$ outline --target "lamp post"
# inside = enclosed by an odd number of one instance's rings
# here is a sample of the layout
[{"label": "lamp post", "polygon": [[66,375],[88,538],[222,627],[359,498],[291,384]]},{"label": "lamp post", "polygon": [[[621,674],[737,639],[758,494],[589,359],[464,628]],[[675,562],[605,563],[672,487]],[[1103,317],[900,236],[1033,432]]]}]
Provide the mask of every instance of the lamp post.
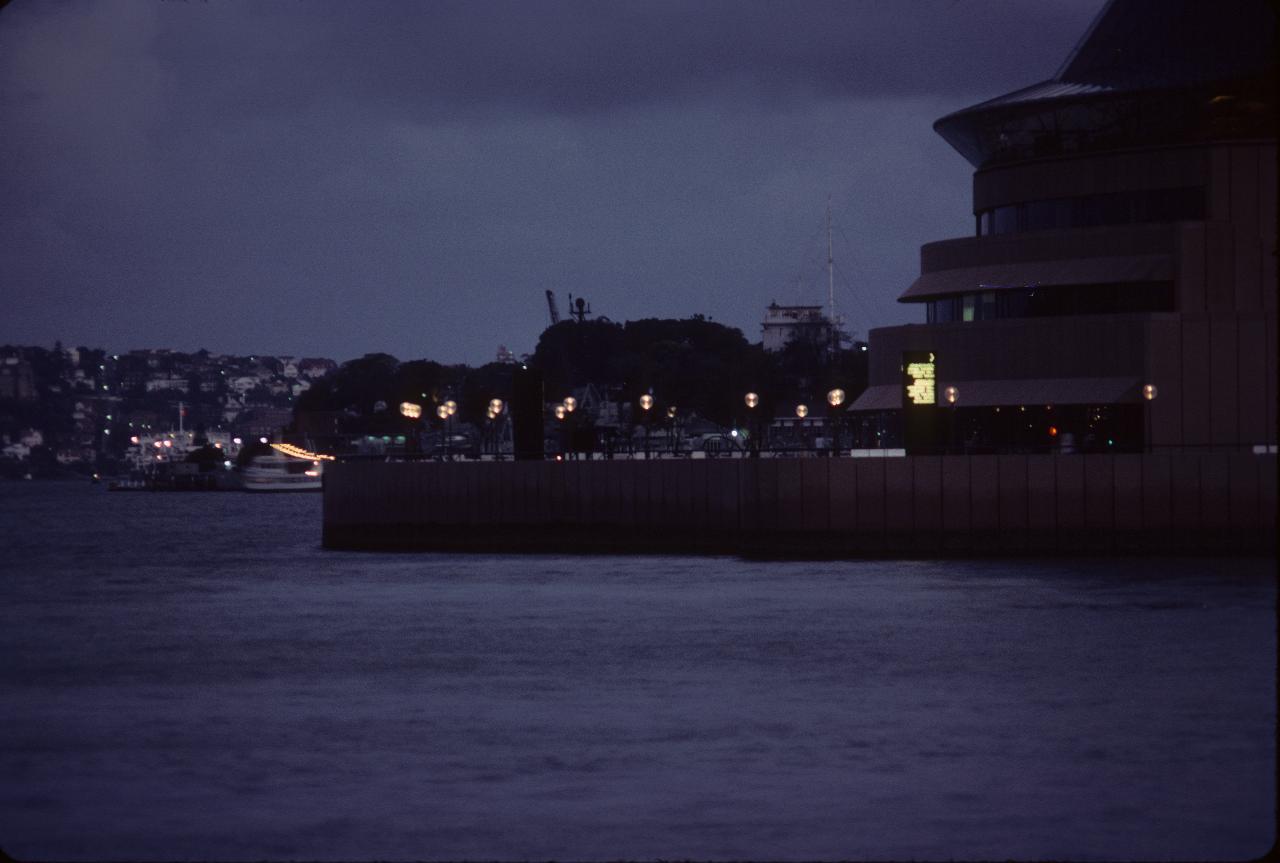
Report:
[{"label": "lamp post", "polygon": [[1158,395],[1158,389],[1155,384],[1149,383],[1143,386],[1142,394],[1146,405],[1146,427],[1144,430],[1144,436],[1146,439],[1146,450],[1149,454],[1153,451],[1152,436],[1152,403]]},{"label": "lamp post", "polygon": [[563,403],[559,404],[554,407],[553,412],[554,416],[557,421],[557,428],[560,444],[561,458],[565,457],[567,448],[565,444],[566,439],[565,432],[565,420],[568,413]]},{"label": "lamp post", "polygon": [[500,445],[500,418],[505,405],[501,399],[495,398],[489,402],[487,410],[487,417],[489,421],[489,435],[492,441],[495,460],[501,460]]},{"label": "lamp post", "polygon": [[420,453],[419,438],[418,431],[419,421],[422,414],[421,406],[415,403],[405,401],[401,403],[399,407],[401,415],[407,419],[412,421],[410,431],[412,435],[411,444],[408,448],[409,451],[416,454]]},{"label": "lamp post", "polygon": [[443,434],[444,440],[444,456],[447,461],[450,457],[449,425],[448,421],[451,414],[446,402],[438,405],[436,410],[437,416],[441,419],[444,430]]},{"label": "lamp post", "polygon": [[678,454],[678,440],[676,431],[677,427],[677,422],[678,408],[674,405],[668,407],[666,413],[668,421],[668,431],[671,442],[672,451],[673,455]]},{"label": "lamp post", "polygon": [[950,406],[949,417],[949,429],[947,451],[950,454],[955,442],[955,411],[959,396],[959,390],[954,386],[949,386],[944,389],[944,397]]},{"label": "lamp post", "polygon": [[759,396],[755,391],[749,391],[744,396],[744,402],[748,410],[748,426],[751,437],[749,448],[750,456],[755,459],[759,456],[760,438],[758,424],[758,414]]},{"label": "lamp post", "polygon": [[561,445],[567,459],[571,453],[569,451],[573,443],[573,436],[572,428],[573,422],[572,418],[577,406],[577,400],[572,396],[567,396],[561,404],[564,409],[566,425],[568,426],[568,431],[565,436],[568,445]]},{"label": "lamp post", "polygon": [[645,460],[649,459],[650,411],[654,405],[654,400],[651,394],[646,393],[639,396],[639,404],[643,412],[642,417],[645,430]]},{"label": "lamp post", "polygon": [[[846,397],[845,391],[840,388],[833,388],[827,394],[827,401],[829,406],[828,417],[828,435],[831,439],[831,455],[838,454],[840,447],[841,426],[838,411],[845,401]],[[834,435],[831,430],[830,426],[834,426]]]}]

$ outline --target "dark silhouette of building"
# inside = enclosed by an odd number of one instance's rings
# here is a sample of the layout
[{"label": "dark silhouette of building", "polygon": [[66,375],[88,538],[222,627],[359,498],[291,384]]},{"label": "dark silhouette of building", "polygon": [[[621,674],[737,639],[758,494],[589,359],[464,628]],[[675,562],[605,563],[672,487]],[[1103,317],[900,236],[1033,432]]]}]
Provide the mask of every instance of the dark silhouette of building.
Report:
[{"label": "dark silhouette of building", "polygon": [[938,120],[933,128],[974,165],[975,236],[926,244],[921,251],[921,275],[899,299],[924,306],[926,323],[877,329],[870,333],[870,385],[850,410],[887,419],[903,408],[903,355],[910,350],[936,354],[937,445],[957,451],[1161,449],[1208,446],[1244,449],[1276,445],[1276,18],[1274,5],[1260,0],[1215,4],[1194,0],[1111,0],[1053,79],[956,112]]}]

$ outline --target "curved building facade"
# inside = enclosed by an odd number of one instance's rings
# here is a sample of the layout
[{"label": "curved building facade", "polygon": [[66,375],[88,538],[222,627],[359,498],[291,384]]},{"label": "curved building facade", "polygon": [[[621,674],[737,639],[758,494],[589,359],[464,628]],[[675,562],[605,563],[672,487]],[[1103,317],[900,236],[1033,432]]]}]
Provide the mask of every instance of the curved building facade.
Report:
[{"label": "curved building facade", "polygon": [[921,251],[921,275],[898,299],[921,306],[925,323],[877,329],[870,333],[870,386],[850,408],[863,418],[863,434],[881,434],[886,445],[902,432],[904,354],[934,353],[938,415],[931,445],[950,451],[1130,451],[1198,447],[1251,449],[1276,445],[1276,19],[1266,0],[1211,5],[1195,0],[1111,0],[1053,79],[951,114],[935,122],[935,129],[973,165],[974,235],[926,244]]}]

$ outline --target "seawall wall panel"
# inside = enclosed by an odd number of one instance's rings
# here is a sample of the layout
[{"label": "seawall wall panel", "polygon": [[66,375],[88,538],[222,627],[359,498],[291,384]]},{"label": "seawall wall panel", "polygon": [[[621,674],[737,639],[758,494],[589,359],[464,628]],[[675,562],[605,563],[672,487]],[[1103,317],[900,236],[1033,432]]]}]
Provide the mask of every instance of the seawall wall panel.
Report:
[{"label": "seawall wall panel", "polygon": [[939,456],[887,459],[736,459],[510,463],[340,462],[327,466],[324,485],[324,538],[331,547],[548,550],[703,551],[797,555],[892,555],[1146,552],[1273,553],[1276,545],[1276,455],[1192,451],[1182,454]]}]

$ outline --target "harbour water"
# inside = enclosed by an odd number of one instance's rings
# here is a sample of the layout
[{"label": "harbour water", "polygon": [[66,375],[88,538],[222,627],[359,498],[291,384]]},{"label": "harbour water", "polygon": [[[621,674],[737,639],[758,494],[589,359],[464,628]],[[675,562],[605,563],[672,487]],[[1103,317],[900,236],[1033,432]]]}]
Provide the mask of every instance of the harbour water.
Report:
[{"label": "harbour water", "polygon": [[113,494],[82,484],[0,484],[0,847],[17,859],[964,859],[1235,859],[1259,856],[1273,844],[1275,811],[1276,593],[1271,559],[750,562],[729,558],[390,555],[322,551],[319,495]]}]

